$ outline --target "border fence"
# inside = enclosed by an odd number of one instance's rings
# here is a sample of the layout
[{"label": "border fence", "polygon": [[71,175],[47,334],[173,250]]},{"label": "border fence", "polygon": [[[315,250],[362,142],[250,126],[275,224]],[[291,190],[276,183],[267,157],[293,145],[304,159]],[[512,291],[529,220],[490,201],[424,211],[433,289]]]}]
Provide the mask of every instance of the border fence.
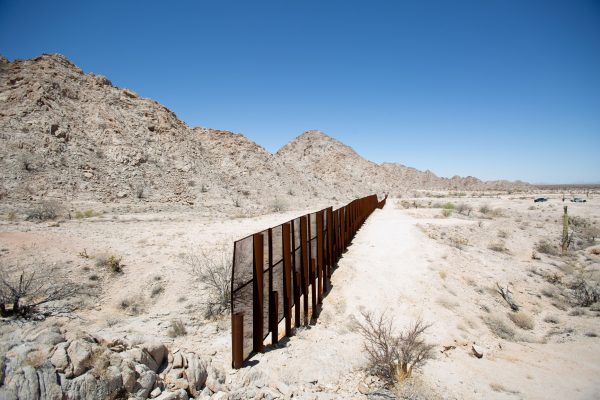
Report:
[{"label": "border fence", "polygon": [[243,238],[234,243],[233,264],[231,291],[232,333],[232,368],[241,368],[243,363],[255,353],[263,351],[265,343],[277,344],[280,339],[280,327],[284,336],[293,336],[293,328],[309,324],[318,316],[323,297],[330,289],[330,277],[337,262],[359,228],[376,208],[384,208],[387,196],[380,202],[375,194],[354,201],[334,211],[331,207],[293,219],[287,222]]}]

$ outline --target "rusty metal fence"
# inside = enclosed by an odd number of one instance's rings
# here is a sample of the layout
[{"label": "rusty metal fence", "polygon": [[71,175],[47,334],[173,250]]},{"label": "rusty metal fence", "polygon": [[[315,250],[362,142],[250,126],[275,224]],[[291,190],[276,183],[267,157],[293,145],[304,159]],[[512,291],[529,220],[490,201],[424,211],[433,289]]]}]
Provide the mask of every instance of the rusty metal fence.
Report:
[{"label": "rusty metal fence", "polygon": [[351,202],[347,205],[335,210],[330,207],[292,220],[236,241],[234,245],[231,300],[232,320],[232,368],[239,368],[253,353],[261,352],[266,344],[277,344],[281,336],[293,336],[293,328],[308,324],[318,316],[323,297],[330,287],[330,277],[339,259],[356,232],[375,208],[384,208],[387,196],[379,203],[375,194]]}]

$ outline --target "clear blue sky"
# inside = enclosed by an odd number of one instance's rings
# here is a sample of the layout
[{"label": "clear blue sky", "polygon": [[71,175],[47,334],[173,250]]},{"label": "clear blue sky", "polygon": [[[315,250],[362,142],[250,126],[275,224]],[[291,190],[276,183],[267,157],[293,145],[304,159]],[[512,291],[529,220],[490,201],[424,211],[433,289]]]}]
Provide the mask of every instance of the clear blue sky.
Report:
[{"label": "clear blue sky", "polygon": [[474,175],[484,179],[521,179],[533,182],[600,182],[600,1],[512,1],[508,0],[440,1],[229,1],[225,0],[156,2],[148,1],[0,1],[0,52],[10,59],[31,58],[43,53],[62,53],[87,72],[101,73],[115,83],[163,103],[191,126],[205,126],[243,133],[272,152],[305,130],[318,129],[350,145],[363,156],[376,162],[395,161],[421,169],[429,169],[441,176]]}]

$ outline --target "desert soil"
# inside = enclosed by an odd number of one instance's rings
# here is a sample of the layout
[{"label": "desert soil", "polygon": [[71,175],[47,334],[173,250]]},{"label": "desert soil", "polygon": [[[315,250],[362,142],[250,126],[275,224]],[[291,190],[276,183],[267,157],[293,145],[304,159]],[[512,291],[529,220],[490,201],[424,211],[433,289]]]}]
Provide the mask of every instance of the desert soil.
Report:
[{"label": "desert soil", "polygon": [[[210,258],[228,257],[234,240],[314,210],[299,210],[248,218],[217,219],[182,208],[131,212],[106,208],[93,217],[46,223],[4,220],[0,225],[0,246],[3,263],[54,263],[62,265],[74,278],[87,285],[90,293],[82,298],[80,310],[68,317],[50,317],[68,330],[82,330],[114,336],[152,335],[173,348],[183,348],[213,357],[227,367],[230,379],[241,381],[250,374],[260,373],[271,381],[283,382],[293,387],[313,387],[311,396],[322,398],[366,398],[358,389],[366,376],[366,358],[356,326],[362,311],[385,312],[401,330],[420,318],[432,324],[425,335],[428,342],[435,344],[435,357],[414,375],[416,398],[452,398],[461,399],[506,398],[543,399],[548,397],[586,399],[600,398],[600,309],[595,305],[583,307],[574,306],[568,282],[581,275],[596,285],[600,277],[600,257],[592,252],[598,245],[586,246],[565,256],[538,253],[534,260],[531,253],[543,238],[559,243],[563,201],[554,193],[547,203],[534,204],[531,196],[391,199],[383,210],[376,210],[359,231],[333,274],[332,288],[324,300],[317,324],[297,330],[296,335],[252,358],[252,365],[238,371],[230,370],[230,326],[228,318],[205,319],[202,312],[205,289],[191,279],[183,259],[188,254],[205,252]],[[530,321],[530,326],[522,329],[508,318],[512,312],[495,288],[510,285],[515,301]],[[584,218],[597,226],[600,216],[600,200],[592,197],[585,204],[567,203],[570,215]],[[120,255],[125,265],[121,274],[112,274],[96,266],[95,259],[102,254]],[[455,211],[445,218],[435,203],[471,204],[473,210],[466,216]],[[173,319],[182,320],[188,333],[174,338],[167,335]],[[474,357],[471,346],[476,345],[483,353],[483,358]],[[487,205],[493,212],[480,212],[481,205]],[[402,384],[394,390],[403,394]],[[548,276],[560,277],[551,283]]]}]

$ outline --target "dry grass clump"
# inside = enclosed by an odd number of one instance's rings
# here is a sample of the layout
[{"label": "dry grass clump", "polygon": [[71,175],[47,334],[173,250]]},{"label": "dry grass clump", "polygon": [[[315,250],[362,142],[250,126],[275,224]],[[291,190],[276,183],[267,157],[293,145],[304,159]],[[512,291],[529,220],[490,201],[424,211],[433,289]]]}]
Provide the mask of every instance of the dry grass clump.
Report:
[{"label": "dry grass clump", "polygon": [[504,243],[500,242],[493,242],[487,247],[491,250],[498,252],[507,253],[509,252]]},{"label": "dry grass clump", "polygon": [[173,319],[170,323],[170,327],[168,328],[167,333],[169,337],[173,338],[186,335],[187,331],[184,324],[183,323],[180,319]]},{"label": "dry grass clump", "polygon": [[441,213],[444,218],[446,218],[452,215],[453,210],[451,209],[445,209],[445,208],[441,210]]},{"label": "dry grass clump", "polygon": [[82,212],[81,211],[77,211],[75,214],[75,218],[78,219],[90,218],[95,216],[97,215],[95,211],[93,209],[89,209]]},{"label": "dry grass clump", "polygon": [[118,304],[120,309],[126,312],[131,315],[140,315],[143,311],[143,305],[138,298],[132,297],[127,298],[123,298]]},{"label": "dry grass clump", "polygon": [[504,239],[508,238],[509,235],[507,231],[503,230],[499,230],[497,234],[498,237]]},{"label": "dry grass clump", "polygon": [[[551,315],[547,315],[544,319],[544,323],[545,322],[553,324],[557,324],[560,323],[560,319],[555,315],[549,314]],[[570,313],[569,315],[571,315]]]},{"label": "dry grass clump", "polygon": [[433,345],[427,343],[423,338],[424,333],[432,325],[424,323],[420,318],[403,331],[396,331],[393,318],[387,318],[384,313],[378,316],[368,312],[363,312],[364,323],[357,323],[357,329],[364,339],[364,348],[367,353],[369,368],[373,374],[378,376],[390,383],[402,381],[411,376],[413,370],[417,369],[433,357]]},{"label": "dry grass clump", "polygon": [[558,284],[562,283],[562,275],[556,272],[548,272],[544,273],[543,278],[548,282],[552,284]]},{"label": "dry grass clump", "polygon": [[556,246],[551,243],[547,240],[543,240],[539,241],[535,246],[535,250],[540,253],[544,254],[553,255],[557,255],[558,253]]},{"label": "dry grass clump", "polygon": [[534,322],[531,316],[522,311],[517,311],[519,312],[509,313],[508,315],[512,322],[520,328],[526,330],[532,330],[534,327]]},{"label": "dry grass clump", "polygon": [[508,324],[505,318],[499,315],[492,315],[484,317],[484,321],[492,333],[498,337],[506,340],[513,341],[515,340],[515,332],[513,328]]},{"label": "dry grass clump", "polygon": [[450,236],[452,237],[448,237],[449,244],[453,247],[462,250],[464,246],[468,245],[468,239],[465,238],[460,236]]}]

